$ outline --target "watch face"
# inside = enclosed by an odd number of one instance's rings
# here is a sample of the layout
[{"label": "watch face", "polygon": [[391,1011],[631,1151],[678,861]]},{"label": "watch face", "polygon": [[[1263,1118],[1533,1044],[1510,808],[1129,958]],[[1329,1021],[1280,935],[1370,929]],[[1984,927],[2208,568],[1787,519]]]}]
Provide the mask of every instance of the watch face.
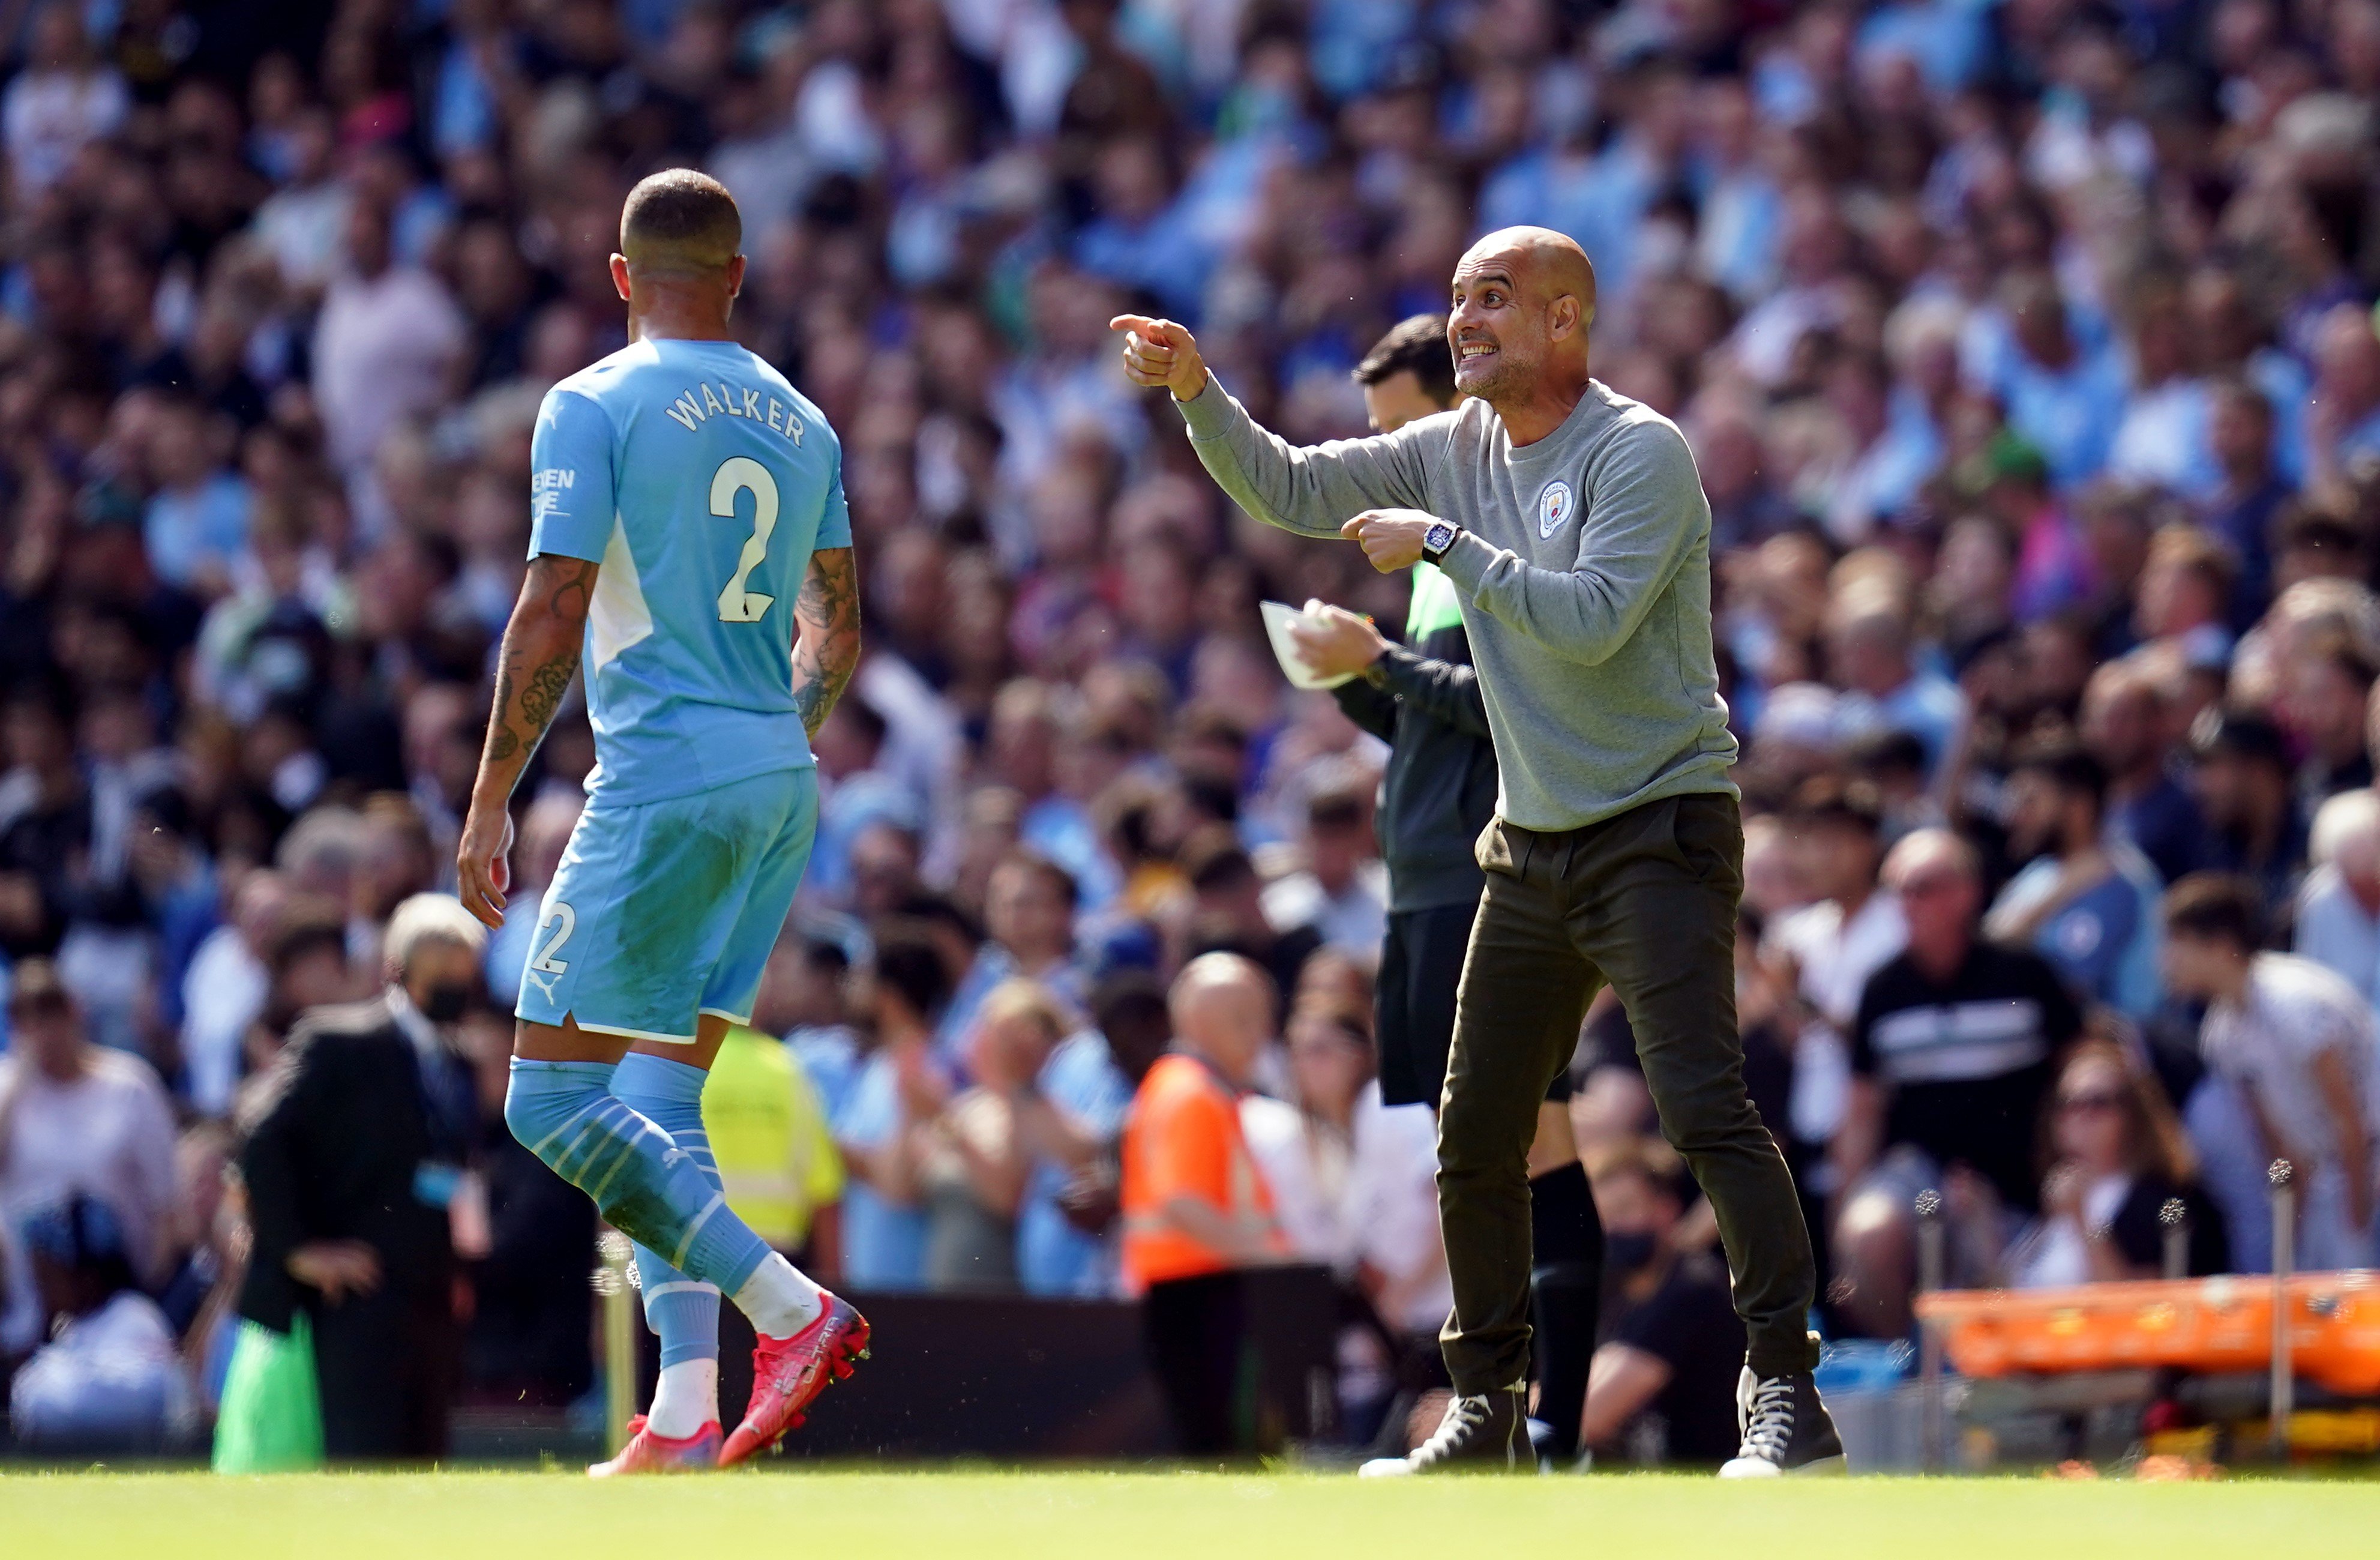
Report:
[{"label": "watch face", "polygon": [[1425,534],[1424,547],[1426,551],[1432,553],[1442,553],[1454,540],[1456,532],[1454,526],[1445,522],[1439,522],[1428,528]]}]

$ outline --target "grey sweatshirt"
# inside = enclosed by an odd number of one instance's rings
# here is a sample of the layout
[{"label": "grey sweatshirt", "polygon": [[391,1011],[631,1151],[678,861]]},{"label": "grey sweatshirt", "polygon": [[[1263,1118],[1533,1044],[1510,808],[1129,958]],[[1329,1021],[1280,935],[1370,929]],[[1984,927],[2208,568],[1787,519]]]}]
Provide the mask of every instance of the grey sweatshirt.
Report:
[{"label": "grey sweatshirt", "polygon": [[1211,375],[1200,395],[1181,406],[1197,457],[1226,493],[1257,519],[1305,535],[1330,536],[1359,511],[1397,507],[1427,511],[1463,529],[1440,566],[1457,591],[1500,765],[1499,815],[1536,832],[1574,829],[1670,795],[1736,792],[1727,773],[1738,751],[1718,689],[1711,625],[1708,505],[1684,437],[1668,419],[1594,381],[1563,425],[1538,442],[1515,450],[1494,409],[1477,399],[1379,436],[1298,448],[1257,426]]}]

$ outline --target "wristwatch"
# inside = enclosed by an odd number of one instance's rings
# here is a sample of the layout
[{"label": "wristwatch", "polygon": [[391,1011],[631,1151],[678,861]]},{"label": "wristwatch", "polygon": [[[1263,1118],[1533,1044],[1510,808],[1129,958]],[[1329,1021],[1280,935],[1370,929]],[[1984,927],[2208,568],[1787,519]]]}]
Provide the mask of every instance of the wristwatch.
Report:
[{"label": "wristwatch", "polygon": [[1425,559],[1434,565],[1439,564],[1460,534],[1460,528],[1450,522],[1441,519],[1433,521],[1425,532],[1422,546],[1422,553]]}]

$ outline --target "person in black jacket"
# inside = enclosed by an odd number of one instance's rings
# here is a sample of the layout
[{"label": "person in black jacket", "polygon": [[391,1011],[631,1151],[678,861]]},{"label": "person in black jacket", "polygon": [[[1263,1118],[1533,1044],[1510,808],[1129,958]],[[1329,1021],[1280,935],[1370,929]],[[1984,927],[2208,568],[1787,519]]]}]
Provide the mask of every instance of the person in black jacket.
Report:
[{"label": "person in black jacket", "polygon": [[376,1000],[315,1009],[301,1019],[247,1122],[240,1157],[254,1240],[238,1308],[242,1317],[283,1333],[303,1310],[312,1329],[326,1456],[334,1461],[434,1458],[443,1454],[460,1347],[453,1298],[455,1267],[447,1210],[476,1131],[472,1074],[449,1037],[479,982],[484,931],[453,896],[424,893],[402,902],[390,920],[385,941],[386,991]]},{"label": "person in black jacket", "polygon": [[[1485,880],[1474,846],[1493,814],[1499,791],[1497,761],[1456,593],[1435,566],[1416,563],[1402,645],[1386,640],[1370,620],[1336,607],[1324,608],[1324,628],[1295,631],[1302,654],[1321,675],[1354,674],[1334,695],[1351,720],[1390,744],[1377,823],[1390,881],[1390,906],[1378,981],[1376,1026],[1383,1103],[1437,1105],[1443,1088],[1466,948]],[[1597,1324],[1604,1237],[1569,1120],[1570,1076],[1564,1070],[1548,1092],[1530,1152],[1534,1318],[1539,1454],[1563,1463],[1574,1459]],[[1459,403],[1443,316],[1424,314],[1404,320],[1379,341],[1355,371],[1374,427],[1382,433]]]}]

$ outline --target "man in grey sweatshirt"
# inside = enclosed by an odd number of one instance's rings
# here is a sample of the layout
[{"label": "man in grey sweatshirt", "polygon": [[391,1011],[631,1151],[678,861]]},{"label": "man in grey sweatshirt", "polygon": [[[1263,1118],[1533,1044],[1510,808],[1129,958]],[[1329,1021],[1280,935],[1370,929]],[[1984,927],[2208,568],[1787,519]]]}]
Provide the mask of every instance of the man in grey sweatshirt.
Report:
[{"label": "man in grey sweatshirt", "polygon": [[1690,451],[1672,422],[1588,376],[1594,272],[1575,242],[1543,228],[1512,228],[1481,238],[1456,267],[1448,330],[1465,404],[1376,437],[1297,448],[1257,425],[1209,374],[1189,331],[1171,322],[1123,315],[1127,374],[1175,396],[1198,457],[1228,494],[1258,519],[1304,534],[1354,539],[1384,573],[1431,560],[1455,586],[1501,775],[1496,815],[1476,844],[1488,879],[1464,969],[1439,1130],[1439,1209],[1456,1299],[1441,1341],[1457,1395],[1438,1432],[1410,1456],[1366,1472],[1419,1472],[1485,1461],[1527,1462],[1522,1386],[1528,1361],[1529,1201],[1524,1164],[1538,1101],[1574,1049],[1588,998],[1607,980],[1626,1006],[1664,1134],[1683,1154],[1716,1212],[1750,1347],[1738,1398],[1744,1443],[1723,1472],[1741,1477],[1841,1467],[1840,1444],[1811,1381],[1816,1346],[1804,1328],[1815,1269],[1789,1170],[1746,1095],[1734,1006],[1733,934],[1742,843],[1711,635],[1708,508]]}]

